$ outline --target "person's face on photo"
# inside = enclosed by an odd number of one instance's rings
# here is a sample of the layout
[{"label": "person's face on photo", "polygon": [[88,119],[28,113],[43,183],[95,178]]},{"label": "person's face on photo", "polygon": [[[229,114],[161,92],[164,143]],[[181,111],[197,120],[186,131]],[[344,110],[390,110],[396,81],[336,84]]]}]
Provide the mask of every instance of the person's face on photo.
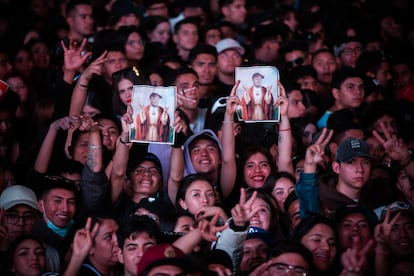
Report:
[{"label": "person's face on photo", "polygon": [[19,244],[14,252],[12,268],[13,275],[40,275],[44,272],[45,266],[45,252],[42,246],[35,240],[30,239],[26,239]]},{"label": "person's face on photo", "polygon": [[84,4],[80,4],[82,5],[77,5],[74,11],[67,17],[67,21],[70,27],[71,31],[75,33],[84,37],[91,35],[94,31],[94,22],[92,6],[90,5]]},{"label": "person's face on photo", "polygon": [[39,208],[50,221],[56,226],[60,228],[66,227],[70,221],[74,217],[76,209],[76,200],[73,191],[68,190],[61,188],[54,188],[49,191],[44,197],[43,199],[39,200]]},{"label": "person's face on photo", "polygon": [[292,181],[286,178],[282,177],[276,181],[272,191],[272,196],[276,199],[279,210],[283,210],[283,205],[287,197],[291,192],[295,190],[295,188],[294,183],[290,182]]},{"label": "person's face on photo", "polygon": [[150,102],[151,106],[156,107],[160,106],[159,105],[159,103],[160,97],[156,95],[155,95],[151,97],[150,98]]},{"label": "person's face on photo", "polygon": [[202,207],[207,206],[214,206],[215,200],[215,193],[214,189],[211,184],[206,181],[202,180],[196,180],[190,185],[185,193],[185,199],[180,199],[179,202],[180,206],[191,214],[196,215]]},{"label": "person's face on photo", "polygon": [[246,161],[244,165],[244,180],[249,188],[262,188],[265,181],[271,172],[271,168],[268,160],[264,154],[260,153],[255,153],[250,156]]},{"label": "person's face on photo", "polygon": [[113,73],[121,70],[126,68],[128,65],[128,61],[126,56],[123,52],[117,51],[109,51],[106,56],[106,60],[104,63],[104,77],[106,80],[110,80],[112,83],[112,77]]},{"label": "person's face on photo", "polygon": [[143,233],[134,234],[134,233],[125,239],[122,250],[120,252],[119,256],[119,260],[124,266],[124,270],[126,271],[126,275],[137,275],[137,268],[140,261],[142,257],[147,250],[149,248],[157,244],[155,239],[149,236],[148,232],[141,232]]},{"label": "person's face on photo", "polygon": [[138,61],[142,59],[144,52],[144,42],[141,37],[139,33],[135,32],[134,32],[129,35],[125,45],[126,56],[129,60]]},{"label": "person's face on photo", "polygon": [[174,34],[173,39],[176,44],[178,49],[182,49],[188,51],[192,49],[197,45],[198,39],[198,33],[197,26],[191,23],[187,23],[189,24],[183,24],[176,34]]},{"label": "person's face on photo", "polygon": [[269,230],[271,226],[271,222],[272,220],[276,220],[276,218],[272,218],[271,207],[267,202],[260,198],[256,198],[252,205],[252,209],[259,207],[260,207],[259,211],[250,219],[250,226],[256,227],[269,231]]},{"label": "person's face on photo", "polygon": [[198,173],[203,173],[208,174],[217,171],[221,162],[220,152],[218,147],[216,143],[212,140],[206,139],[201,138],[201,139],[196,140],[190,149],[190,158],[195,171]]},{"label": "person's face on photo", "polygon": [[304,246],[310,250],[313,256],[313,260],[315,265],[319,271],[326,271],[331,265],[336,254],[336,236],[332,228],[325,224],[317,224],[312,228],[301,238],[301,242]]},{"label": "person's face on photo", "polygon": [[267,260],[268,253],[269,247],[263,240],[257,238],[254,238],[243,241],[243,252],[242,259],[240,263],[240,271],[245,272],[250,272],[263,263]]},{"label": "person's face on photo", "polygon": [[390,238],[390,246],[392,253],[393,253],[399,256],[411,256],[414,252],[414,220],[413,215],[402,214],[397,220],[391,227]]},{"label": "person's face on photo", "polygon": [[327,52],[323,52],[318,54],[314,57],[312,65],[317,72],[317,77],[319,82],[326,84],[327,84],[331,83],[332,79],[333,72],[337,69],[337,66],[335,58],[331,53]]},{"label": "person's face on photo", "polygon": [[131,104],[132,97],[133,85],[132,81],[128,79],[123,79],[119,81],[118,86],[118,90],[119,96],[123,104],[126,106],[129,104]]},{"label": "person's face on photo", "polygon": [[210,54],[204,53],[202,53],[197,56],[192,63],[191,66],[196,72],[198,76],[199,82],[202,85],[207,85],[212,83],[216,74],[217,70],[217,62],[216,57]]},{"label": "person's face on photo", "polygon": [[[175,84],[177,87],[178,94],[181,91],[186,91],[185,96],[187,98],[195,101],[183,101],[181,108],[190,110],[194,110],[197,109],[199,100],[199,85],[197,76],[191,73],[187,73],[189,74],[185,74],[181,75],[176,79]],[[190,88],[195,88],[193,89]]]},{"label": "person's face on photo", "polygon": [[340,105],[341,108],[349,108],[351,109],[359,107],[363,101],[365,92],[364,88],[364,84],[362,79],[357,77],[352,77],[347,79],[341,84],[339,89],[333,89],[332,92],[336,102]]},{"label": "person's face on photo", "polygon": [[262,82],[263,78],[260,76],[255,76],[253,79],[253,85],[256,87],[261,87]]},{"label": "person's face on photo", "polygon": [[138,165],[131,173],[132,178],[131,181],[132,188],[134,193],[144,195],[151,196],[156,194],[159,190],[161,186],[162,181],[161,180],[161,175],[158,169],[156,168],[154,163],[150,161],[144,161]]},{"label": "person's face on photo", "polygon": [[116,147],[116,142],[119,135],[120,134],[118,129],[116,125],[112,120],[106,119],[100,119],[98,120],[99,126],[99,128],[102,135],[103,141],[102,141],[104,146],[110,151],[114,151]]},{"label": "person's face on photo", "polygon": [[165,45],[167,45],[168,42],[171,36],[170,31],[171,30],[169,22],[161,22],[161,23],[157,25],[155,29],[151,32],[148,32],[148,38],[150,42],[159,42]]},{"label": "person's face on photo", "polygon": [[115,220],[111,219],[103,219],[100,224],[98,232],[94,240],[93,246],[90,251],[89,256],[90,259],[94,259],[98,263],[105,267],[109,267],[114,266],[118,263],[119,250],[117,238],[117,232],[119,228]]},{"label": "person's face on photo", "polygon": [[369,224],[365,216],[359,213],[354,213],[348,215],[342,219],[338,227],[338,239],[340,247],[345,250],[352,247],[354,238],[359,239],[360,244],[366,244],[370,240],[372,236],[370,230]]},{"label": "person's face on photo", "polygon": [[37,215],[36,210],[26,205],[23,204],[19,204],[12,207],[5,211],[5,217],[1,223],[1,225],[7,229],[7,238],[11,241],[15,240],[18,236],[26,234],[30,234],[32,232]]}]

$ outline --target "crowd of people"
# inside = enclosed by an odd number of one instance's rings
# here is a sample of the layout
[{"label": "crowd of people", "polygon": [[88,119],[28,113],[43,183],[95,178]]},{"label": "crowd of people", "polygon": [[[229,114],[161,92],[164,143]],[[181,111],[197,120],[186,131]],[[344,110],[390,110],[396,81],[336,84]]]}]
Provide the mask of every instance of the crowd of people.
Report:
[{"label": "crowd of people", "polygon": [[[414,275],[414,26],[411,21],[414,15],[414,2],[401,0],[338,0],[334,1],[302,0],[102,0],[36,0],[14,1],[3,0],[0,6],[0,275],[100,275],[104,276],[133,275]],[[176,110],[172,113],[159,103],[163,95],[153,92],[138,114],[132,108],[134,85],[176,86]],[[247,88],[235,80],[235,68],[274,65],[281,79],[271,86],[279,88],[276,98],[261,83],[266,77],[260,69],[244,81],[254,86]],[[238,114],[243,106],[250,112],[247,119],[257,121],[246,123]],[[278,123],[274,118],[267,110],[278,110]],[[137,143],[130,139],[156,141],[152,143]],[[237,96],[237,90],[244,91],[242,97]]]}]

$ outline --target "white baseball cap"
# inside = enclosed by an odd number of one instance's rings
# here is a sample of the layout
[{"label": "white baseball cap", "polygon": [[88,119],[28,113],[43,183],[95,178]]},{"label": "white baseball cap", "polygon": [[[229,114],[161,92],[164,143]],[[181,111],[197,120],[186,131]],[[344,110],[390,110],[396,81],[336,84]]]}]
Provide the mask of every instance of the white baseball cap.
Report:
[{"label": "white baseball cap", "polygon": [[240,44],[240,43],[233,39],[229,38],[226,38],[221,40],[216,44],[215,48],[216,47],[218,54],[219,54],[229,49],[233,49],[237,51],[239,54],[243,56],[245,52],[245,50]]},{"label": "white baseball cap", "polygon": [[37,198],[34,192],[30,189],[24,186],[20,185],[13,185],[8,187],[4,190],[0,196],[0,208],[7,210],[16,205],[20,204],[24,204],[29,206],[37,210],[38,210]]}]

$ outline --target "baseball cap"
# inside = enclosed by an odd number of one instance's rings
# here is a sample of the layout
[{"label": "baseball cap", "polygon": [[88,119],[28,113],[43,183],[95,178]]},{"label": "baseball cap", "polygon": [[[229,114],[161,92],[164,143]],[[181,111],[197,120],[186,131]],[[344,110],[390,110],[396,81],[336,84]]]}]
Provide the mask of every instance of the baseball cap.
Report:
[{"label": "baseball cap", "polygon": [[338,42],[334,48],[334,53],[337,58],[345,49],[348,43],[353,42],[357,42],[361,44],[361,48],[362,46],[362,44],[359,38],[354,36],[349,36],[351,37],[346,37],[339,41]]},{"label": "baseball cap", "polygon": [[208,129],[205,129],[200,132],[189,137],[185,143],[184,147],[186,148],[187,147],[190,149],[196,141],[200,140],[201,139],[206,139],[212,141],[216,144],[220,151],[222,150],[222,149],[217,137],[213,131]]},{"label": "baseball cap", "polygon": [[414,208],[407,203],[405,202],[397,201],[388,205],[379,207],[375,209],[374,208],[374,213],[375,213],[379,221],[383,221],[385,218],[386,213],[388,209],[391,209],[391,213],[396,212],[403,211],[411,213],[414,213]]},{"label": "baseball cap", "polygon": [[246,240],[253,239],[259,239],[265,242],[269,247],[273,245],[274,244],[274,240],[271,234],[267,231],[261,228],[257,227],[249,227],[248,233],[246,239]]},{"label": "baseball cap", "polygon": [[339,144],[336,155],[336,161],[339,162],[347,162],[352,160],[357,157],[362,157],[371,158],[370,154],[369,153],[369,148],[368,144],[364,140],[356,138],[348,138]]},{"label": "baseball cap", "polygon": [[171,265],[179,267],[186,271],[188,264],[188,260],[185,258],[186,256],[180,249],[170,244],[162,244],[150,247],[144,254],[139,262],[137,271],[137,275],[141,275],[145,271],[147,271],[158,266],[165,265]]},{"label": "baseball cap", "polygon": [[24,204],[29,206],[34,209],[38,210],[37,199],[35,193],[30,189],[24,186],[20,185],[13,185],[8,187],[1,193],[0,198],[0,208],[7,210],[18,204]]},{"label": "baseball cap", "polygon": [[245,50],[240,44],[240,43],[233,39],[229,38],[226,38],[221,40],[215,45],[216,47],[218,55],[219,54],[229,49],[233,49],[237,51],[239,54],[243,56],[245,52]]},{"label": "baseball cap", "polygon": [[252,79],[253,79],[258,76],[261,76],[259,77],[264,78],[264,75],[260,74],[262,73],[257,72],[252,75]]},{"label": "baseball cap", "polygon": [[131,175],[130,174],[134,168],[135,168],[140,164],[145,161],[149,161],[153,162],[155,166],[159,171],[161,176],[162,176],[162,168],[161,163],[158,157],[154,154],[150,152],[148,152],[141,156],[139,156],[131,160],[129,165],[128,168],[127,175]]},{"label": "baseball cap", "polygon": [[341,221],[342,219],[351,214],[356,214],[354,213],[362,214],[367,220],[370,226],[373,227],[378,223],[378,220],[376,214],[371,210],[366,207],[363,206],[358,204],[350,204],[339,207],[336,211],[335,218],[337,223]]},{"label": "baseball cap", "polygon": [[153,91],[150,95],[150,99],[152,97],[159,96],[157,97],[162,98],[161,94],[154,92]]}]

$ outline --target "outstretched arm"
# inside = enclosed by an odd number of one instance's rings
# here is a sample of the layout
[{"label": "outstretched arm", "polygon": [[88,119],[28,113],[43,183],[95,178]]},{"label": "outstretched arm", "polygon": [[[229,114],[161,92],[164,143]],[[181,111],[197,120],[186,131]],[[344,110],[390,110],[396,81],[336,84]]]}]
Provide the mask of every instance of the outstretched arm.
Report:
[{"label": "outstretched arm", "polygon": [[46,173],[48,169],[49,164],[53,149],[56,138],[59,130],[67,130],[73,127],[73,123],[78,119],[75,117],[66,117],[59,119],[50,124],[48,132],[45,137],[36,159],[34,166],[35,171],[42,173]]},{"label": "outstretched arm", "polygon": [[230,195],[234,187],[236,179],[236,172],[235,147],[234,122],[234,115],[240,102],[236,94],[237,89],[240,83],[240,80],[238,80],[233,87],[229,97],[228,97],[226,105],[226,111],[224,115],[224,119],[222,127],[222,141],[221,139],[222,148],[221,159],[222,157],[221,178],[220,180],[222,193],[224,198]]},{"label": "outstretched arm", "polygon": [[290,123],[288,116],[288,100],[286,96],[286,92],[282,84],[279,81],[280,94],[276,102],[280,109],[280,119],[278,139],[278,159],[277,161],[278,171],[285,171],[290,173],[294,175],[292,160],[292,146],[293,148],[292,133]]},{"label": "outstretched arm", "polygon": [[107,52],[106,51],[89,65],[86,69],[81,75],[75,87],[72,95],[70,108],[69,115],[80,115],[85,104],[87,96],[87,91],[89,84],[90,80],[96,75],[102,75],[103,71],[103,64],[106,60],[106,56]]},{"label": "outstretched arm", "polygon": [[122,132],[119,139],[117,143],[116,150],[113,157],[113,163],[110,177],[111,183],[111,201],[115,202],[121,193],[123,189],[126,185],[126,175],[129,153],[129,151],[132,145],[129,141],[129,130],[128,126],[133,122],[132,117],[132,111],[131,106],[127,106],[127,111],[121,119],[122,128]]}]

